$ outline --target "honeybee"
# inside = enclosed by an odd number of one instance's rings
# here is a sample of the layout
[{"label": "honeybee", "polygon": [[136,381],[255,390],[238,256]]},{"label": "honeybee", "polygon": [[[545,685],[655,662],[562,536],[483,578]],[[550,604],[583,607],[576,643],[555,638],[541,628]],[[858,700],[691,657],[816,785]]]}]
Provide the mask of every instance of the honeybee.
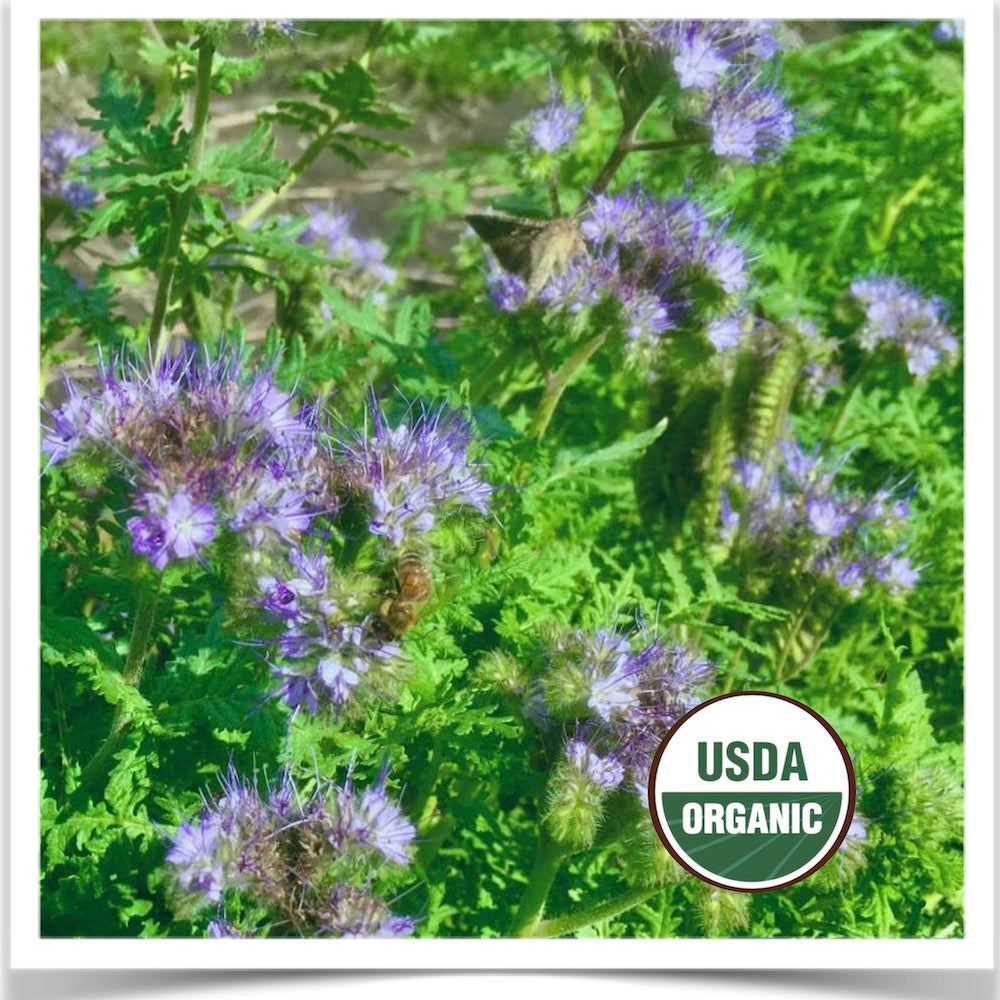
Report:
[{"label": "honeybee", "polygon": [[402,635],[412,629],[418,619],[421,607],[429,600],[432,592],[432,576],[422,554],[411,550],[402,553],[394,570],[398,588],[396,594],[383,601],[379,610],[379,617],[389,629],[397,635]]},{"label": "honeybee", "polygon": [[587,253],[586,245],[576,224],[571,218],[558,218],[546,221],[522,217],[477,214],[464,217],[477,234],[491,249],[503,268],[524,278],[527,283],[524,304],[532,302],[552,277],[566,272],[572,260]]}]

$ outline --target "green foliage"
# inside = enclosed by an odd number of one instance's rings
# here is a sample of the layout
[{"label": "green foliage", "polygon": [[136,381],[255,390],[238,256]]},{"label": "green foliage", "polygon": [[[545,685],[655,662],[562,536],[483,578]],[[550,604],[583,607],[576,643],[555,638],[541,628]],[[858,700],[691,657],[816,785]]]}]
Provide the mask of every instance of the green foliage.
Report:
[{"label": "green foliage", "polygon": [[[501,937],[514,931],[576,936],[941,937],[962,935],[963,553],[962,366],[914,379],[899,356],[857,347],[858,312],[845,297],[854,276],[893,272],[951,303],[954,330],[962,326],[962,71],[960,50],[936,45],[924,28],[873,25],[786,52],[781,79],[791,105],[804,110],[801,131],[772,163],[724,164],[672,118],[678,95],[662,64],[614,46],[611,22],[304,22],[301,35],[253,50],[234,24],[65,22],[43,24],[43,65],[66,60],[93,83],[85,125],[97,143],[80,174],[99,195],[93,207],[43,216],[41,340],[47,406],[63,403],[54,366],[69,361],[86,373],[125,343],[152,353],[173,337],[210,345],[233,339],[276,361],[279,386],[323,403],[338,427],[356,428],[371,388],[401,417],[409,404],[451,404],[472,415],[495,499],[486,525],[469,518],[434,533],[434,593],[402,641],[407,661],[390,693],[342,714],[293,714],[270,694],[274,683],[239,588],[238,555],[223,546],[157,573],[130,549],[128,489],[92,456],[45,470],[42,481],[41,813],[43,934],[63,936],[202,935],[208,915],[176,914],[164,870],[165,840],[233,765],[241,774],[317,776],[374,784],[384,764],[417,833],[413,862],[391,886],[421,936]],[[713,690],[777,689],[809,704],[840,732],[855,760],[866,832],[803,884],[753,897],[714,889],[684,874],[654,839],[642,801],[628,789],[600,796],[564,763],[560,723],[541,727],[530,711],[552,628],[633,630],[640,622],[717,664]],[[534,305],[499,314],[484,291],[482,247],[464,232],[461,215],[489,206],[547,216],[554,187],[567,216],[579,211],[626,124],[644,141],[678,142],[676,148],[636,150],[618,165],[610,191],[639,176],[651,195],[702,197],[751,249],[755,337],[734,356],[713,353],[701,328],[721,300],[697,275],[689,285],[699,319],[681,322],[658,357],[627,361],[621,310],[605,301],[568,316]],[[838,475],[857,494],[915,485],[907,550],[922,579],[904,599],[875,586],[849,596],[823,588],[799,566],[756,563],[742,539],[720,537],[721,498],[738,455],[766,461],[789,428],[806,444],[849,455]],[[527,171],[506,131],[549,93],[550,71],[568,95],[588,100],[577,140],[539,171]],[[356,259],[303,239],[323,179],[361,232],[383,235],[392,280],[377,279]],[[374,612],[393,587],[392,566],[348,509],[329,541]],[[803,376],[809,362],[836,359],[843,378],[815,393]],[[213,115],[236,106],[241,126],[214,133]],[[162,298],[162,342],[150,315]],[[201,139],[194,111],[209,101]]]}]

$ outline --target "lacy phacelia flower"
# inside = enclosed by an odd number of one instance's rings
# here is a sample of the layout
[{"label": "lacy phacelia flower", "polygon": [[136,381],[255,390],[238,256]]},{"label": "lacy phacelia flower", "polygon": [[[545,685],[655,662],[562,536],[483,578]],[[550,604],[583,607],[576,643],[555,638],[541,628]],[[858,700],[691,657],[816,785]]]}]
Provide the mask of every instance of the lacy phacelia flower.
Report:
[{"label": "lacy phacelia flower", "polygon": [[90,151],[91,143],[86,137],[63,129],[56,129],[43,134],[41,138],[40,177],[40,189],[42,198],[56,198],[65,201],[74,213],[91,206],[96,201],[96,193],[79,180],[74,180],[68,175],[72,174],[74,161]]},{"label": "lacy phacelia flower", "polygon": [[[595,196],[578,228],[588,251],[573,258],[563,273],[553,275],[536,296],[540,305],[573,313],[606,299],[614,299],[620,307],[623,331],[632,350],[654,349],[690,310],[691,285],[699,280],[715,284],[723,295],[735,295],[747,287],[747,255],[739,243],[726,237],[726,222],[712,222],[703,207],[685,197],[660,201],[634,186],[625,192]],[[508,274],[492,261],[487,280],[493,300],[503,311],[514,311],[524,305],[527,285],[519,276]]]},{"label": "lacy phacelia flower", "polygon": [[869,498],[850,493],[838,485],[835,478],[846,457],[835,463],[824,462],[818,453],[808,453],[795,441],[783,441],[769,462],[737,460],[731,485],[724,490],[721,500],[721,534],[731,539],[741,532],[761,554],[781,563],[785,577],[798,571],[825,577],[854,597],[869,583],[885,584],[894,594],[913,588],[920,572],[901,551],[897,538],[911,514],[908,500],[885,488]]},{"label": "lacy phacelia flower", "polygon": [[774,33],[778,22],[762,20],[677,20],[660,22],[639,22],[637,29],[640,39],[666,53],[687,102],[681,109],[682,114],[703,124],[709,132],[712,150],[719,156],[760,161],[781,151],[796,132],[795,117],[775,88],[762,83],[763,64],[774,56],[781,47]]},{"label": "lacy phacelia flower", "polygon": [[514,126],[515,135],[523,133],[525,141],[530,148],[551,154],[570,143],[573,139],[579,126],[584,107],[583,103],[578,100],[568,105],[564,100],[562,92],[558,87],[553,86],[550,90],[549,101],[545,106],[533,112],[525,119]]},{"label": "lacy phacelia flower", "polygon": [[195,822],[182,822],[172,838],[166,859],[179,905],[189,913],[210,904],[217,906],[218,916],[207,925],[209,937],[254,937],[264,928],[235,925],[226,917],[227,894],[246,896],[273,921],[269,933],[290,936],[401,936],[413,932],[412,918],[394,915],[371,890],[371,883],[384,864],[407,866],[415,829],[385,791],[386,771],[375,786],[359,795],[349,777],[343,787],[320,780],[312,794],[303,796],[287,774],[263,798],[256,786],[242,780],[231,766],[219,797],[206,803]]},{"label": "lacy phacelia flower", "polygon": [[670,727],[699,701],[699,694],[715,674],[713,664],[699,659],[682,646],[667,646],[658,639],[640,635],[631,639],[601,628],[592,633],[581,630],[554,633],[547,642],[547,661],[531,695],[535,715],[543,708],[547,720],[576,723],[575,735],[565,743],[565,757],[571,768],[602,790],[618,786],[625,778],[637,788],[645,788],[653,753]]},{"label": "lacy phacelia flower", "polygon": [[297,407],[293,394],[278,390],[271,369],[245,374],[239,353],[224,351],[214,358],[190,348],[177,358],[146,368],[124,357],[100,369],[96,386],[86,390],[67,380],[65,404],[49,412],[50,423],[41,446],[53,465],[81,453],[103,460],[132,483],[135,515],[126,522],[135,550],[161,569],[171,560],[193,558],[224,529],[241,533],[255,548],[270,538],[292,539],[307,527],[314,513],[336,506],[315,410]]},{"label": "lacy phacelia flower", "polygon": [[897,277],[855,279],[851,286],[851,294],[865,311],[865,321],[858,335],[860,346],[869,352],[884,342],[897,345],[904,353],[910,373],[918,377],[926,377],[935,366],[958,355],[958,340],[947,325],[947,305],[938,297],[924,297],[913,287]]},{"label": "lacy phacelia flower", "polygon": [[269,37],[283,36],[285,38],[290,39],[300,32],[296,21],[287,19],[283,20],[249,20],[244,23],[243,32],[251,41],[259,42]]},{"label": "lacy phacelia flower", "polygon": [[719,156],[758,161],[766,158],[782,150],[795,133],[795,115],[786,107],[780,94],[772,87],[759,87],[746,79],[715,93],[705,113],[705,120],[711,134],[711,148]]},{"label": "lacy phacelia flower", "polygon": [[311,212],[307,225],[299,237],[301,243],[309,245],[325,242],[329,259],[348,266],[343,271],[343,277],[349,281],[365,280],[375,286],[391,285],[396,279],[397,271],[385,262],[389,248],[379,239],[357,237],[352,231],[353,216],[331,204],[327,209],[314,208]]},{"label": "lacy phacelia flower", "polygon": [[344,442],[343,455],[346,467],[356,489],[367,501],[372,512],[368,529],[395,547],[400,547],[423,536],[450,514],[466,510],[487,514],[493,488],[481,478],[479,466],[468,456],[473,433],[471,425],[456,412],[442,408],[434,411],[420,410],[415,419],[391,427],[376,401],[371,402],[371,421],[367,433]]}]

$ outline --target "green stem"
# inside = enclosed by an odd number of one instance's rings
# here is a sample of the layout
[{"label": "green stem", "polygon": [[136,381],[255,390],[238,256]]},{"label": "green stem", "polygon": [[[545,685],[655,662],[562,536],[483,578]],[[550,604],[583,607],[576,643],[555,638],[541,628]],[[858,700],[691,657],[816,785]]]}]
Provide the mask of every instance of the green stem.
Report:
[{"label": "green stem", "polygon": [[[138,690],[143,677],[145,661],[154,622],[159,589],[159,584],[151,588],[141,587],[137,599],[133,627],[128,650],[122,672],[122,679]],[[86,788],[103,772],[108,760],[118,748],[130,721],[127,711],[120,702],[116,708],[110,732],[83,772],[81,782]]]},{"label": "green stem", "polygon": [[539,937],[557,937],[569,934],[604,920],[611,919],[629,910],[659,893],[665,891],[663,886],[643,886],[631,890],[616,898],[586,910],[551,919],[536,922],[531,932],[522,936]]},{"label": "green stem", "polygon": [[607,332],[601,332],[582,345],[548,380],[530,429],[531,434],[539,438],[543,437],[563,393],[576,373],[605,342],[608,336]]},{"label": "green stem", "polygon": [[872,367],[874,354],[870,352],[864,362],[859,366],[846,388],[839,407],[829,430],[823,440],[821,450],[826,448],[830,444],[835,442],[849,414],[851,405],[858,389]]},{"label": "green stem", "polygon": [[632,149],[635,141],[635,135],[638,122],[631,126],[623,128],[618,140],[591,186],[587,195],[584,200],[585,203],[603,192],[611,181],[618,168]]},{"label": "green stem", "polygon": [[775,668],[774,677],[774,686],[776,690],[780,689],[781,685],[786,678],[785,667],[790,657],[793,645],[799,634],[818,595],[818,588],[814,586],[789,628],[788,633],[783,642],[779,658]]},{"label": "green stem", "polygon": [[511,934],[516,937],[532,937],[540,923],[547,898],[556,875],[566,855],[564,848],[549,838],[544,833],[540,835],[534,863],[525,892],[515,918]]},{"label": "green stem", "polygon": [[475,403],[483,403],[499,379],[515,360],[524,353],[525,345],[517,338],[512,338],[503,350],[486,365],[474,379],[470,388],[470,400]]},{"label": "green stem", "polygon": [[666,140],[638,140],[631,143],[628,152],[656,151],[672,151],[687,148],[698,144],[699,140],[695,139],[670,139]]},{"label": "green stem", "polygon": [[[170,334],[163,325],[169,304],[184,230],[197,193],[196,181],[192,177],[192,186],[183,192],[174,204],[171,223],[158,276],[157,287],[148,336],[149,342],[155,342],[155,357],[156,363],[164,356]],[[194,175],[200,170],[203,155],[206,125],[208,120],[211,89],[211,74],[214,46],[208,39],[201,37],[198,41],[198,60],[194,117],[191,138],[191,150],[188,167]]]},{"label": "green stem", "polygon": [[919,177],[904,194],[887,206],[883,218],[882,224],[873,244],[872,249],[878,252],[885,250],[895,227],[903,210],[917,198],[922,191],[932,183],[934,177],[925,173]]}]

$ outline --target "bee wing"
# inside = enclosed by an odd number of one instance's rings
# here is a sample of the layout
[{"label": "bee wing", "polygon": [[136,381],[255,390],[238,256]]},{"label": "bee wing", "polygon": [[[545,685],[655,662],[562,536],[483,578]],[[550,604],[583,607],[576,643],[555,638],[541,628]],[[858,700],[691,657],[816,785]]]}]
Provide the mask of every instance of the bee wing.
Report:
[{"label": "bee wing", "polygon": [[526,278],[530,275],[532,260],[532,244],[535,239],[545,228],[545,223],[530,219],[496,215],[466,215],[465,219],[478,235],[490,248],[503,268],[508,271]]}]

